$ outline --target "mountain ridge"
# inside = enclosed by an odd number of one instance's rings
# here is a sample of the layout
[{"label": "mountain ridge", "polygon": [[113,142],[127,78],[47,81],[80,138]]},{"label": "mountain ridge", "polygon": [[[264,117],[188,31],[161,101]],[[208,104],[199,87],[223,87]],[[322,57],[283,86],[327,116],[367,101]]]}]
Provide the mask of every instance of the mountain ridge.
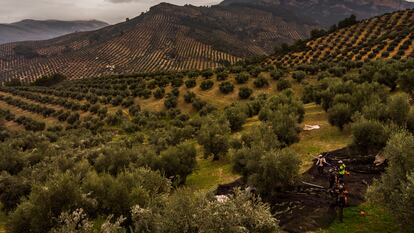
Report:
[{"label": "mountain ridge", "polygon": [[73,21],[51,20],[43,20],[25,19],[18,22],[7,24],[0,24],[0,44],[23,41],[40,40],[45,40],[80,31],[90,31],[98,29],[110,25],[107,23],[102,21],[94,20],[77,20]]}]

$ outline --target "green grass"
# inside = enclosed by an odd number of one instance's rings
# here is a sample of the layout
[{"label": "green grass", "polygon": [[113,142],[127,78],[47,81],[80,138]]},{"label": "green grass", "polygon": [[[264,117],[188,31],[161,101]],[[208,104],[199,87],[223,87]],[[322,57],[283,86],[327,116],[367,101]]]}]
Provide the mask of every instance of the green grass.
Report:
[{"label": "green grass", "polygon": [[346,128],[342,132],[336,127],[330,125],[328,121],[327,114],[321,107],[313,103],[305,105],[305,117],[302,126],[306,125],[319,125],[321,128],[317,130],[309,131],[305,131],[301,132],[299,142],[290,147],[300,155],[301,155],[303,164],[302,171],[305,171],[312,166],[312,161],[319,153],[326,152],[345,147],[350,144],[352,139],[350,129]]},{"label": "green grass", "polygon": [[[342,148],[348,145],[351,141],[351,134],[349,129],[345,129],[342,133],[338,128],[331,126],[328,122],[326,112],[319,106],[315,104],[307,104],[305,107],[305,116],[303,126],[306,124],[316,125],[316,124],[322,127],[318,130],[301,132],[300,138],[300,142],[293,145],[290,147],[294,150],[301,156],[303,164],[301,171],[304,172],[313,164],[312,159],[314,158],[320,153]],[[197,144],[199,156],[197,160],[198,166],[197,170],[187,178],[186,186],[198,190],[202,190],[206,191],[215,189],[220,184],[230,183],[240,177],[238,175],[233,173],[231,167],[231,157],[220,161],[214,161],[203,159],[201,147]],[[237,137],[247,130],[260,124],[260,120],[256,117],[248,119],[241,132],[236,133],[233,137]]]},{"label": "green grass", "polygon": [[232,170],[230,158],[228,158],[218,161],[213,161],[210,159],[205,159],[200,155],[197,160],[198,165],[197,170],[192,173],[187,179],[186,186],[195,190],[208,191],[214,190],[219,184],[223,184],[230,183],[234,181],[240,177],[239,175],[233,173]]},{"label": "green grass", "polygon": [[[344,210],[344,222],[342,223],[336,220],[328,229],[321,230],[319,233],[395,233],[399,232],[396,226],[396,221],[389,212],[385,209],[381,207],[375,206],[368,204],[363,204],[356,207],[349,207]],[[366,212],[366,216],[362,216],[359,212],[364,211]]]}]

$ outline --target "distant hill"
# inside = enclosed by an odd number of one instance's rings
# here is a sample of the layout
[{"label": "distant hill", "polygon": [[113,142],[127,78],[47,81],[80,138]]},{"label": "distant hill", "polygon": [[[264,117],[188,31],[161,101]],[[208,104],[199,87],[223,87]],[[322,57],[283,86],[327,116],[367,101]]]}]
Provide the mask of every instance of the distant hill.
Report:
[{"label": "distant hill", "polygon": [[47,20],[43,21],[35,20],[28,20],[30,19],[18,22],[9,24],[0,24],[0,44],[19,41],[40,40],[50,39],[56,37],[75,32],[84,31],[89,31],[98,29],[109,25],[104,22],[95,20],[87,21],[69,21]]},{"label": "distant hill", "polygon": [[356,15],[360,19],[365,19],[403,9],[414,8],[414,3],[403,0],[324,0],[224,0],[220,5],[226,6],[237,5],[248,5],[256,7],[264,7],[270,10],[274,10],[277,9],[277,12],[293,15],[297,18],[310,18],[315,22],[325,27],[327,27],[352,14]]},{"label": "distant hill", "polygon": [[352,26],[344,28],[307,42],[305,48],[301,51],[294,51],[284,55],[275,55],[266,60],[266,64],[278,64],[286,66],[295,66],[299,65],[324,62],[345,62],[349,60],[356,61],[361,61],[392,58],[397,59],[405,59],[409,57],[414,57],[414,9],[387,14],[362,21]]},{"label": "distant hill", "polygon": [[[400,7],[395,0],[367,0],[363,1],[349,0],[345,1],[333,0],[253,0],[249,1],[239,0],[226,0],[220,4],[211,7],[179,6],[163,3],[153,7],[148,12],[130,20],[95,31],[75,33],[46,41],[33,41],[0,45],[0,81],[17,78],[27,81],[32,81],[44,75],[61,73],[72,79],[117,74],[162,71],[175,71],[212,68],[236,62],[240,59],[250,56],[271,54],[275,46],[284,43],[290,44],[299,39],[308,39],[311,30],[333,24],[355,12],[360,18],[394,10]],[[403,2],[402,7],[412,6],[407,2]]]},{"label": "distant hill", "polygon": [[235,62],[244,57],[262,54],[270,54],[273,50],[274,46],[281,43],[291,43],[298,39],[306,38],[311,30],[319,26],[311,22],[299,22],[274,15],[266,10],[240,6],[225,7],[221,6],[212,7],[178,6],[164,3],[154,7],[148,12],[125,22],[109,26],[96,31],[76,33],[45,41],[35,41],[0,45],[0,80],[18,78],[28,81],[36,79],[44,75],[59,72],[72,79],[113,74],[145,72],[168,70],[184,70],[212,68]]}]

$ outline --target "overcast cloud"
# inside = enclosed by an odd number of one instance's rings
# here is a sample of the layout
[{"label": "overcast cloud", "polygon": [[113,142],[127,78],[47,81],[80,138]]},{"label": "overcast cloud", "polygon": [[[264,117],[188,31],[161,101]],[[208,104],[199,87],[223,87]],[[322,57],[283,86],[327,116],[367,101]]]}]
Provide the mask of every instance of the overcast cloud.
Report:
[{"label": "overcast cloud", "polygon": [[105,21],[112,24],[123,21],[127,17],[132,18],[147,10],[152,6],[162,2],[169,2],[173,4],[184,5],[184,4],[201,5],[210,5],[220,2],[220,0],[135,0],[0,0],[0,23],[9,23],[19,21],[23,19],[37,19],[41,20],[48,19],[71,20],[81,20],[96,19]]}]

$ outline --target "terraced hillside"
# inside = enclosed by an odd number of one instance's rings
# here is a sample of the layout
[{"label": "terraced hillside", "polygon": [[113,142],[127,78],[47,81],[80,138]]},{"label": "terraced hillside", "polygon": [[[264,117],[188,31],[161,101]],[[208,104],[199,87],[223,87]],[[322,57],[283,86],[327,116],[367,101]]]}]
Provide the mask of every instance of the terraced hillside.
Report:
[{"label": "terraced hillside", "polygon": [[341,2],[336,0],[322,1],[295,1],[291,0],[279,1],[237,1],[225,1],[221,4],[210,7],[179,6],[163,3],[154,7],[148,12],[134,19],[93,32],[77,33],[46,41],[4,44],[0,46],[0,81],[15,79],[29,82],[47,74],[61,73],[72,79],[115,74],[161,71],[177,71],[195,69],[212,68],[228,64],[249,56],[271,54],[275,46],[284,43],[290,44],[299,39],[307,38],[311,30],[333,24],[338,20],[353,13],[362,18],[412,6],[406,1],[400,7],[396,0],[381,1],[371,0],[366,2],[352,1]]},{"label": "terraced hillside", "polygon": [[265,62],[268,64],[281,64],[291,66],[326,61],[344,61],[348,60],[357,61],[361,61],[393,58],[394,59],[405,59],[409,57],[414,57],[414,10],[405,10],[365,20],[355,25],[341,29],[327,35],[310,41],[305,44],[307,48],[303,51],[297,52],[292,52],[282,56],[277,55],[270,58]]},{"label": "terraced hillside", "polygon": [[[0,46],[0,80],[8,80],[17,78],[26,81],[31,81],[44,75],[60,72],[72,79],[120,73],[150,72],[164,70],[184,70],[209,68],[235,62],[241,57],[258,54],[264,54],[271,50],[276,42],[289,42],[306,37],[312,26],[307,24],[303,25],[295,22],[288,22],[263,10],[256,10],[245,7],[219,7],[213,8],[186,6],[182,7],[165,4],[160,4],[141,16],[123,23],[105,28],[92,33],[78,33],[46,41],[7,44]],[[19,53],[16,48],[24,51]]]}]

